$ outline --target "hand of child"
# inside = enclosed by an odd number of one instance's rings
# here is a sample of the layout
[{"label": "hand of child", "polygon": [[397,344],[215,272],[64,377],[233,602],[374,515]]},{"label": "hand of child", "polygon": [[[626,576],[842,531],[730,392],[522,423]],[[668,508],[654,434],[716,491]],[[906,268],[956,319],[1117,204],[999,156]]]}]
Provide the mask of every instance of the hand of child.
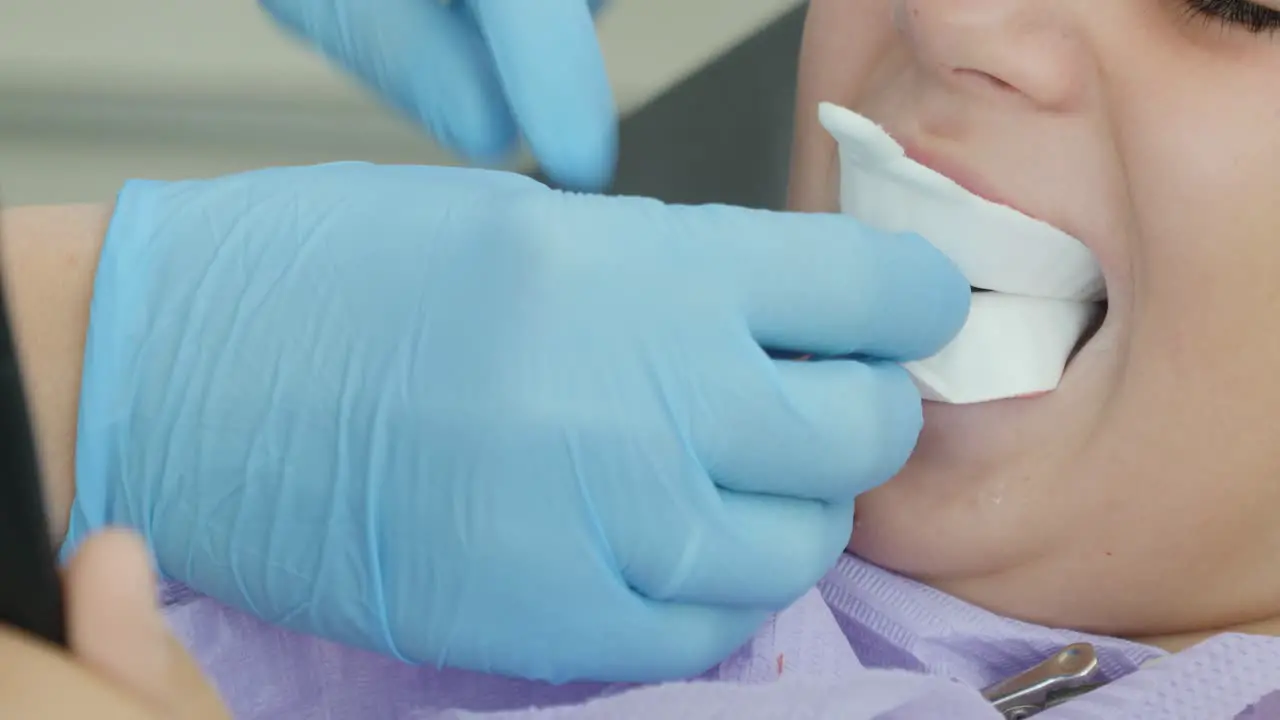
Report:
[{"label": "hand of child", "polygon": [[88,717],[98,720],[228,720],[229,714],[189,656],[167,630],[156,604],[155,582],[143,543],[130,534],[109,530],[86,541],[64,574],[70,655],[15,630],[0,627],[0,717],[81,720]]}]

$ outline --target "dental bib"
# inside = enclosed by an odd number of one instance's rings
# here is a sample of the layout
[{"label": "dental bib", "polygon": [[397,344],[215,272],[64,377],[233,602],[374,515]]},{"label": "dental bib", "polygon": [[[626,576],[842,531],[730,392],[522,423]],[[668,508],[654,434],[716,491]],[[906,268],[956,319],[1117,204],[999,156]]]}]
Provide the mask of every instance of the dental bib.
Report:
[{"label": "dental bib", "polygon": [[1050,225],[973,194],[949,178],[908,158],[903,147],[871,120],[836,105],[824,103],[819,106],[819,121],[839,144],[841,212],[886,232],[911,232],[923,236],[956,264],[975,289],[967,322],[955,339],[934,356],[905,365],[926,400],[954,404],[967,404],[1046,393],[1057,388],[1072,351],[1100,308],[1097,302],[1105,298],[1104,280],[1093,254],[1075,238]]}]

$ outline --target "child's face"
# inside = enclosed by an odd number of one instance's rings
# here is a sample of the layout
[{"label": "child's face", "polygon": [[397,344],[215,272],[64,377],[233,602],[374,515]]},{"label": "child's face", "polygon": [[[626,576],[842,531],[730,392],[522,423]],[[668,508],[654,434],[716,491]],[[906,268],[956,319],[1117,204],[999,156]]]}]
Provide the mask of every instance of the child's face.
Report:
[{"label": "child's face", "polygon": [[[860,499],[851,548],[859,554],[1000,612],[1040,622],[1124,635],[1163,634],[1228,626],[1280,615],[1280,37],[1196,14],[1195,0],[812,0],[802,56],[791,201],[796,210],[835,210],[838,181],[834,144],[815,121],[818,101],[833,101],[869,116],[953,176],[1077,236],[1097,254],[1108,286],[1109,311],[1103,326],[1073,361],[1059,390],[1045,397],[972,406],[929,405],[918,452],[896,480]],[[1280,18],[1280,0],[1217,3],[1262,21]]]}]

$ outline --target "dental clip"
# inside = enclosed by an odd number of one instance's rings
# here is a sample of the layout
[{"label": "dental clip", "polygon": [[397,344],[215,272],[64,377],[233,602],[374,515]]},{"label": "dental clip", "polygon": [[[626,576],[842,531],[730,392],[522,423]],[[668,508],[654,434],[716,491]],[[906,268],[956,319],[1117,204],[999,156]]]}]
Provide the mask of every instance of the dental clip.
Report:
[{"label": "dental clip", "polygon": [[994,684],[983,690],[982,694],[1006,720],[1023,720],[1101,686],[1101,682],[1089,682],[1098,672],[1099,662],[1095,648],[1090,643],[1076,643],[1066,647],[1041,663],[1022,673]]}]

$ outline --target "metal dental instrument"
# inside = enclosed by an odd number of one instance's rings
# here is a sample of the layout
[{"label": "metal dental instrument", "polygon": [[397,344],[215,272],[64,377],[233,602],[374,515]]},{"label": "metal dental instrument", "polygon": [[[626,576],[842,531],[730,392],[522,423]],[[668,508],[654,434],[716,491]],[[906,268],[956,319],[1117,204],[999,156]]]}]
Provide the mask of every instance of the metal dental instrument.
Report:
[{"label": "metal dental instrument", "polygon": [[1007,720],[1023,720],[1105,684],[1089,681],[1097,674],[1099,663],[1095,648],[1089,643],[1075,643],[1064,648],[1043,662],[1020,674],[992,685],[981,692]]},{"label": "metal dental instrument", "polygon": [[66,647],[66,632],[63,613],[63,600],[56,559],[46,519],[38,461],[4,289],[0,280],[0,624],[10,625],[59,646]]}]

